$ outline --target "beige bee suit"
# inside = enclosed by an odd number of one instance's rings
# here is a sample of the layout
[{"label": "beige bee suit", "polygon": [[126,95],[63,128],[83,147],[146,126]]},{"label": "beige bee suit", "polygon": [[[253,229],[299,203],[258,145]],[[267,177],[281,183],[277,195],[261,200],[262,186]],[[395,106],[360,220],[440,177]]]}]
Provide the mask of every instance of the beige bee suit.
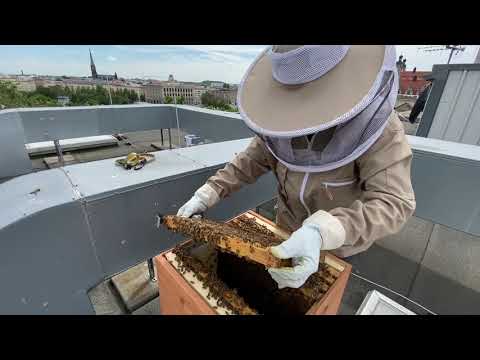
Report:
[{"label": "beige bee suit", "polygon": [[403,127],[396,114],[392,113],[389,122],[382,135],[369,150],[352,163],[328,172],[314,173],[293,172],[273,157],[260,138],[254,137],[248,147],[206,182],[221,199],[240,189],[243,185],[254,183],[260,176],[272,170],[278,181],[278,198],[277,221],[278,225],[291,231],[297,230],[305,220],[319,224],[323,242],[322,249],[329,250],[341,257],[347,257],[368,249],[376,240],[398,232],[408,219],[414,212],[416,204],[410,176],[412,152],[405,135]]}]

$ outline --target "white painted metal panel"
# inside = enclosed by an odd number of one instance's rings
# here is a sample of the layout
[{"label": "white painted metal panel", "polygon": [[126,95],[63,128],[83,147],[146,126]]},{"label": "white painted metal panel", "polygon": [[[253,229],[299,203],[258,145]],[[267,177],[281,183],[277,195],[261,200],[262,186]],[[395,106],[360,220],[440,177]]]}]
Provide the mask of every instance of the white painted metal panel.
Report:
[{"label": "white painted metal panel", "polygon": [[438,139],[442,139],[442,137],[448,125],[448,119],[449,115],[453,108],[453,103],[457,97],[457,96],[462,78],[463,72],[457,71],[451,71],[449,75],[439,103],[433,120],[432,126],[429,133],[429,137]]},{"label": "white painted metal panel", "polygon": [[444,140],[451,141],[464,142],[463,135],[469,132],[469,127],[471,120],[472,111],[478,104],[478,97],[480,89],[480,71],[465,71],[465,76],[459,92],[458,98],[455,104],[455,107],[449,119],[447,128],[443,137]]},{"label": "white painted metal panel", "polygon": [[456,70],[451,70],[450,72],[433,120],[432,126],[429,133],[429,137],[432,138],[464,143],[466,144],[479,145],[480,141],[480,71]]},{"label": "white painted metal panel", "polygon": [[[83,137],[68,139],[63,139],[59,141],[61,148],[65,151],[98,147],[114,145],[118,144],[118,140],[114,136],[108,135],[98,135],[100,136]],[[40,154],[55,153],[56,151],[55,146],[53,141],[44,141],[42,142],[37,142],[25,144],[27,151],[30,155],[36,154]]]},{"label": "white painted metal panel", "polygon": [[357,312],[356,315],[416,315],[416,314],[387,297],[376,290],[371,290],[367,295]]}]

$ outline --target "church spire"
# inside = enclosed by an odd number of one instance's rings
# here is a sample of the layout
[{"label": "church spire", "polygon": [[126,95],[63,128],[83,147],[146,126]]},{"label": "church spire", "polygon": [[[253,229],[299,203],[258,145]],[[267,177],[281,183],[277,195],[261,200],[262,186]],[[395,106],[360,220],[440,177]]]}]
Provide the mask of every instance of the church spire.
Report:
[{"label": "church spire", "polygon": [[96,69],[93,58],[91,51],[91,49],[89,49],[90,59],[90,63],[92,78],[95,79],[97,78],[97,74]]}]

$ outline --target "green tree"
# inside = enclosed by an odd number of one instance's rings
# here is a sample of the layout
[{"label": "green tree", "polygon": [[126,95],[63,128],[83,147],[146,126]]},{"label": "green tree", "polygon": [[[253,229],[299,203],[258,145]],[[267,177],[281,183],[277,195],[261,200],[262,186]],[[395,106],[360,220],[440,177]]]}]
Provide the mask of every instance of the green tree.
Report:
[{"label": "green tree", "polygon": [[145,102],[146,101],[145,96],[144,94],[141,94],[140,99],[140,101]]},{"label": "green tree", "polygon": [[[61,86],[45,87],[39,86],[34,92],[24,92],[17,89],[16,85],[10,82],[0,82],[0,104],[7,108],[18,107],[47,106],[59,106],[57,99],[58,96],[68,96],[70,100],[69,106],[102,105],[106,105],[110,104],[110,98],[108,89],[101,86],[97,86],[93,88],[85,87],[79,87],[75,89]],[[138,94],[131,90],[127,89],[114,90],[111,88],[112,104],[127,104],[134,103],[138,98]]]},{"label": "green tree", "polygon": [[177,104],[183,104],[185,103],[185,99],[184,96],[181,96],[177,98],[176,101]]},{"label": "green tree", "polygon": [[214,96],[214,95],[209,92],[207,92],[202,95],[201,99],[202,101],[202,105],[203,105],[210,109],[217,110],[232,112],[238,112],[238,108],[235,107],[226,102],[222,99]]},{"label": "green tree", "polygon": [[206,93],[202,94],[201,99],[202,105],[207,106],[212,106],[216,105],[216,100],[214,96],[209,92],[204,92]]},{"label": "green tree", "polygon": [[127,90],[128,97],[129,101],[129,103],[133,103],[139,100],[139,96],[138,93],[133,90]]},{"label": "green tree", "polygon": [[173,102],[173,98],[169,96],[166,96],[164,99],[164,103],[167,104],[172,104]]},{"label": "green tree", "polygon": [[53,106],[58,106],[58,103],[56,99],[53,99],[49,97],[42,94],[36,93],[31,93],[33,94],[28,94],[26,98],[26,105],[32,107]]},{"label": "green tree", "polygon": [[25,99],[21,92],[17,88],[15,84],[8,81],[0,81],[0,105],[6,108],[11,108],[20,107],[24,106]]},{"label": "green tree", "polygon": [[3,107],[7,108],[28,107],[53,106],[57,106],[56,98],[54,99],[40,93],[34,92],[26,92],[18,90],[16,84],[9,82],[4,82],[0,81],[0,103]]}]

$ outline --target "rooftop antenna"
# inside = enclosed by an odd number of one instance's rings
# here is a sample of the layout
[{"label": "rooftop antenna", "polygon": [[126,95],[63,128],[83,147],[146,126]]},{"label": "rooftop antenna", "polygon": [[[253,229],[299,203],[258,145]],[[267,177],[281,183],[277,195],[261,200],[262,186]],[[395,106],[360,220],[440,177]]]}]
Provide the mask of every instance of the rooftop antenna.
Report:
[{"label": "rooftop antenna", "polygon": [[450,50],[450,53],[447,64],[450,64],[451,59],[454,54],[456,55],[461,52],[465,51],[465,46],[459,45],[430,45],[423,47],[419,48],[417,48],[426,52],[441,51]]}]

